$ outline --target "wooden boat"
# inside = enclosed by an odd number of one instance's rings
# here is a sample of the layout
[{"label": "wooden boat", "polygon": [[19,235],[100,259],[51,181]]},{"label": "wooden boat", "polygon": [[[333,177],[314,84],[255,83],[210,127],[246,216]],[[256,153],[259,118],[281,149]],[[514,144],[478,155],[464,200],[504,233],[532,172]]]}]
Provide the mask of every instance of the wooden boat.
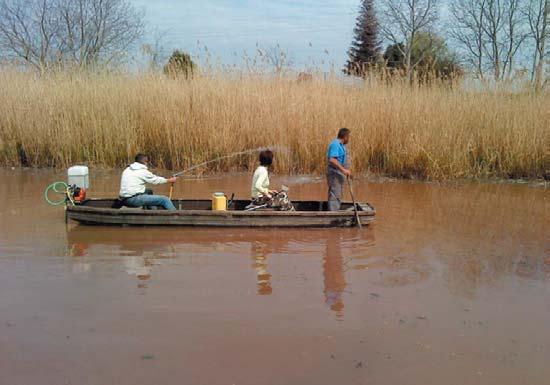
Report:
[{"label": "wooden boat", "polygon": [[[277,211],[266,209],[246,212],[245,208],[250,202],[246,200],[236,200],[231,203],[227,211],[212,211],[211,200],[172,200],[177,209],[173,211],[120,207],[119,201],[115,199],[89,199],[75,205],[66,206],[66,218],[83,224],[96,225],[187,226],[216,227],[351,227],[356,225],[355,213],[352,202],[343,202],[341,211],[333,212],[327,211],[327,203],[322,201],[292,201],[296,211]],[[375,212],[374,208],[367,203],[357,203],[358,214],[363,225],[367,225],[374,220]]]}]

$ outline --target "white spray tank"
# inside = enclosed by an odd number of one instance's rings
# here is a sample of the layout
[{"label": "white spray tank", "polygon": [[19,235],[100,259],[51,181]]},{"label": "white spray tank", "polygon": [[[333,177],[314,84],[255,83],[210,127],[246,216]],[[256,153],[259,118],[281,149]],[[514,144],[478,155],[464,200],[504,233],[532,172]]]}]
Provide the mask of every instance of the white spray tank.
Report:
[{"label": "white spray tank", "polygon": [[75,185],[80,188],[87,189],[89,188],[89,170],[87,166],[81,165],[76,165],[69,168],[67,172],[67,184],[70,186]]}]

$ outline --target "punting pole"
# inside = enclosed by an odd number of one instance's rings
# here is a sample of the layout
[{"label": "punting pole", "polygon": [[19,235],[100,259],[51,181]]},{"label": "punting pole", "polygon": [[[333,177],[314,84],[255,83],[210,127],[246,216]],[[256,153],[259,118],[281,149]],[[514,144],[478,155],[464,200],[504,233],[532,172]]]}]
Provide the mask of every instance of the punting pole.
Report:
[{"label": "punting pole", "polygon": [[354,195],[352,185],[351,178],[347,176],[348,184],[354,208],[356,223],[358,228],[362,228],[362,226],[358,212],[357,206]]}]

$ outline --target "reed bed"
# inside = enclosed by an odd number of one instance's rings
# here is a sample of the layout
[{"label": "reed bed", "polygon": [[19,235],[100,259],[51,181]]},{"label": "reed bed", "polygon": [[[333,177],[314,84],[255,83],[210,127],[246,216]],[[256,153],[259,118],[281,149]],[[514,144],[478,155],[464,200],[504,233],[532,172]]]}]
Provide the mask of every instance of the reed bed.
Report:
[{"label": "reed bed", "polygon": [[[325,168],[325,147],[341,126],[352,129],[350,148],[355,174],[370,172],[397,177],[439,180],[458,178],[547,178],[550,126],[550,98],[546,95],[537,96],[527,93],[439,86],[412,86],[398,82],[391,85],[379,81],[351,82],[338,77],[320,78],[299,82],[293,77],[287,77],[218,73],[198,76],[191,80],[173,79],[157,74],[86,74],[62,73],[40,75],[5,69],[0,74],[0,166],[63,167],[80,162],[99,167],[119,167],[128,163],[138,151],[151,155],[156,166],[177,171],[215,157],[262,146],[274,146],[276,151],[275,171],[283,173],[323,173]],[[254,166],[255,157],[242,156],[210,166],[217,171],[247,170]]]}]

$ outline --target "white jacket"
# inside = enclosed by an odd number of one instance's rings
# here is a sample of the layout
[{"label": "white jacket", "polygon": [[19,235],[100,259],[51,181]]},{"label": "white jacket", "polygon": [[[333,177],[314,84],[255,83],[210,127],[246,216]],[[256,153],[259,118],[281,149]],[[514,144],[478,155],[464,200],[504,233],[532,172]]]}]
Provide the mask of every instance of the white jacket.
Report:
[{"label": "white jacket", "polygon": [[119,196],[122,198],[127,198],[135,195],[144,193],[146,183],[157,185],[167,183],[167,179],[153,174],[153,173],[148,170],[146,165],[136,162],[130,165],[123,171],[121,179]]},{"label": "white jacket", "polygon": [[263,195],[267,195],[269,191],[269,186],[270,184],[268,170],[265,166],[259,166],[256,170],[253,176],[251,191],[251,195],[253,199],[255,199]]}]

